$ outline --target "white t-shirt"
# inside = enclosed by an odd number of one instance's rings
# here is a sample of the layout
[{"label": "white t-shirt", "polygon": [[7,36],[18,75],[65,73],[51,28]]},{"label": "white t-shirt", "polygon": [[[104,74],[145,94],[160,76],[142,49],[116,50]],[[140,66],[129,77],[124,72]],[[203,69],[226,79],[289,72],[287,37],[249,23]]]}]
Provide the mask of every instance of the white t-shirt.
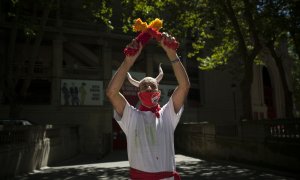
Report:
[{"label": "white t-shirt", "polygon": [[174,139],[174,131],[178,123],[182,113],[183,109],[183,106],[177,114],[175,114],[172,98],[170,98],[169,102],[161,108],[160,112],[160,118],[157,118],[153,112],[149,111],[141,111],[135,108],[127,103],[123,112],[123,116],[121,118],[114,110],[114,117],[126,135],[127,140],[127,144],[128,156],[130,167],[143,171],[148,172],[175,171],[175,162]]}]

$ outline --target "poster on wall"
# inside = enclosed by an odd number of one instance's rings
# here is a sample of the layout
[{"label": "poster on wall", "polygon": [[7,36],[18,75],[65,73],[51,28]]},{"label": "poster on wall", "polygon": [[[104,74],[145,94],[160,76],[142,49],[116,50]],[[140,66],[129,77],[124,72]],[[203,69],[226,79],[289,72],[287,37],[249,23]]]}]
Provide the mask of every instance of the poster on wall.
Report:
[{"label": "poster on wall", "polygon": [[161,84],[160,86],[159,84],[159,88],[161,92],[160,103],[161,106],[165,105],[168,101],[176,87],[176,85],[165,85]]},{"label": "poster on wall", "polygon": [[103,85],[103,81],[91,80],[82,80],[66,79],[62,79],[61,82],[61,105],[68,106],[96,106],[103,105],[104,95]]}]

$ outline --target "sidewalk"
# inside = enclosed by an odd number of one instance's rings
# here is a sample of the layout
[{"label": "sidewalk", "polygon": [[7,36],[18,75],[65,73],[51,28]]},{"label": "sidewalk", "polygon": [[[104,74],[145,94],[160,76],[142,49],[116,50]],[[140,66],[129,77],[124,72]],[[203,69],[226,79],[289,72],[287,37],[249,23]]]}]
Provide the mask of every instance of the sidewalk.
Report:
[{"label": "sidewalk", "polygon": [[[54,167],[49,167],[42,170],[26,175],[20,176],[14,179],[21,180],[97,180],[128,179],[129,175],[128,171],[129,169],[129,164],[127,160],[127,155],[125,151],[116,151],[111,153],[99,161],[96,158],[83,156],[72,159]],[[292,178],[285,175],[275,175],[280,173],[278,173],[256,168],[250,168],[242,167],[242,165],[234,165],[226,163],[215,162],[207,161],[186,156],[177,153],[176,160],[177,170],[181,176],[182,180],[248,180],[296,180],[296,178]]]}]

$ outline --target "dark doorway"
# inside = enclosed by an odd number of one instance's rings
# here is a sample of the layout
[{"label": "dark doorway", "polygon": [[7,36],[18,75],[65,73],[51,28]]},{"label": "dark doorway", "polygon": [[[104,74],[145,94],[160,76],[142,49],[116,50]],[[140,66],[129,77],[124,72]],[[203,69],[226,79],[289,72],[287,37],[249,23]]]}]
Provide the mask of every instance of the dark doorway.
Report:
[{"label": "dark doorway", "polygon": [[267,118],[270,119],[275,119],[277,115],[276,116],[276,111],[274,103],[273,93],[273,89],[271,80],[270,75],[267,68],[265,67],[263,67],[262,71],[263,79],[263,83],[264,97],[264,101],[267,107]]}]

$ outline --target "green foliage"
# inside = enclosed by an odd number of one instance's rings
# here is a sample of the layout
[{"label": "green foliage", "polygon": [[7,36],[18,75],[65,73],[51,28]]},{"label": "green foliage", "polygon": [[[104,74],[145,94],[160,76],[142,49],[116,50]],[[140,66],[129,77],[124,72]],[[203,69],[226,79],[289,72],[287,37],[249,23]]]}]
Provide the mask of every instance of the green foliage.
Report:
[{"label": "green foliage", "polygon": [[[121,2],[123,9],[122,19],[123,25],[122,29],[126,32],[132,30],[132,26],[134,22],[135,19],[140,18],[144,21],[148,22],[148,23],[156,18],[161,18],[159,19],[165,20],[164,16],[166,15],[168,10],[167,9],[168,7],[173,5],[176,4],[176,1],[169,1],[139,0],[122,0]],[[168,26],[166,21],[164,21],[164,29]],[[165,14],[161,12],[165,10]]]},{"label": "green foliage", "polygon": [[82,8],[89,11],[95,19],[95,21],[99,21],[106,25],[106,26],[109,30],[113,30],[114,28],[113,24],[112,26],[111,18],[112,16],[113,10],[109,2],[111,1],[104,0],[100,1],[96,0],[84,0],[83,3]]},{"label": "green foliage", "polygon": [[34,1],[34,4],[31,4],[33,0],[27,0],[29,1],[21,0],[10,0],[7,5],[7,9],[5,9],[5,13],[7,16],[8,20],[17,24],[18,28],[20,28],[23,33],[19,35],[21,35],[30,40],[34,39],[38,34],[40,26],[40,21],[42,20],[38,19],[42,16],[44,10],[47,8],[53,9],[54,8],[53,3],[54,0],[38,0]]},{"label": "green foliage", "polygon": [[[159,1],[149,0],[141,0],[122,0],[122,6],[124,7],[123,12],[123,28],[126,32],[131,29],[134,19],[140,18],[144,21],[149,22],[157,18],[164,20],[163,31],[167,31],[178,38],[187,36],[187,32],[192,33],[199,33],[202,27],[201,22],[201,7],[201,3],[195,3],[198,1],[186,1],[164,0]],[[191,11],[187,11],[188,8]]]},{"label": "green foliage", "polygon": [[264,38],[267,43],[273,43],[276,49],[280,49],[281,43],[281,39],[284,38],[288,40],[286,45],[288,49],[289,55],[293,61],[293,66],[291,74],[293,83],[293,95],[297,104],[299,109],[300,105],[300,62],[299,58],[300,54],[300,50],[297,47],[297,43],[300,39],[300,29],[299,25],[300,21],[300,16],[297,12],[299,8],[300,2],[294,1],[276,0],[278,1],[259,1],[258,11],[257,16],[261,19],[263,24],[260,25],[260,32]]},{"label": "green foliage", "polygon": [[[280,37],[285,36],[289,30],[290,25],[286,22],[292,12],[290,6],[294,5],[294,1],[288,2],[283,0],[273,1],[265,1],[261,0],[255,1],[249,1],[248,7],[243,1],[233,0],[229,1],[219,0],[202,1],[192,0],[188,1],[162,0],[157,1],[151,0],[123,0],[122,4],[125,8],[123,16],[123,32],[131,31],[133,20],[139,17],[148,22],[157,17],[164,20],[164,26],[163,31],[167,31],[179,39],[186,39],[190,40],[190,48],[188,53],[188,57],[197,59],[199,62],[199,68],[203,70],[209,70],[229,64],[229,61],[240,61],[231,63],[239,66],[240,70],[244,68],[244,63],[240,60],[242,56],[249,56],[255,46],[253,37],[257,36],[262,43],[269,41],[274,41],[275,49],[280,46]],[[293,71],[296,92],[300,92],[299,68]],[[245,14],[247,8],[248,8],[254,23],[254,27],[258,30],[256,33],[250,29],[250,25]],[[262,56],[256,56],[253,61],[254,64],[261,65],[263,64]],[[231,7],[238,26],[234,25],[233,19],[229,17]],[[237,36],[239,32],[241,36]],[[231,1],[231,4],[226,3]],[[248,58],[242,60],[248,60]]]},{"label": "green foliage", "polygon": [[29,38],[29,39],[35,36],[36,36],[36,31],[31,27],[24,27],[24,32],[25,36]]},{"label": "green foliage", "polygon": [[19,1],[20,0],[11,0],[11,1],[14,7]]},{"label": "green foliage", "polygon": [[198,57],[197,56],[197,60],[201,63],[200,64],[199,68],[203,70],[210,70],[215,68],[221,65],[223,65],[227,64],[228,60],[235,54],[237,47],[237,42],[233,41],[228,41],[228,39],[226,38],[224,38],[222,43],[218,46],[216,46],[213,48],[211,56],[208,56],[204,58]]}]

